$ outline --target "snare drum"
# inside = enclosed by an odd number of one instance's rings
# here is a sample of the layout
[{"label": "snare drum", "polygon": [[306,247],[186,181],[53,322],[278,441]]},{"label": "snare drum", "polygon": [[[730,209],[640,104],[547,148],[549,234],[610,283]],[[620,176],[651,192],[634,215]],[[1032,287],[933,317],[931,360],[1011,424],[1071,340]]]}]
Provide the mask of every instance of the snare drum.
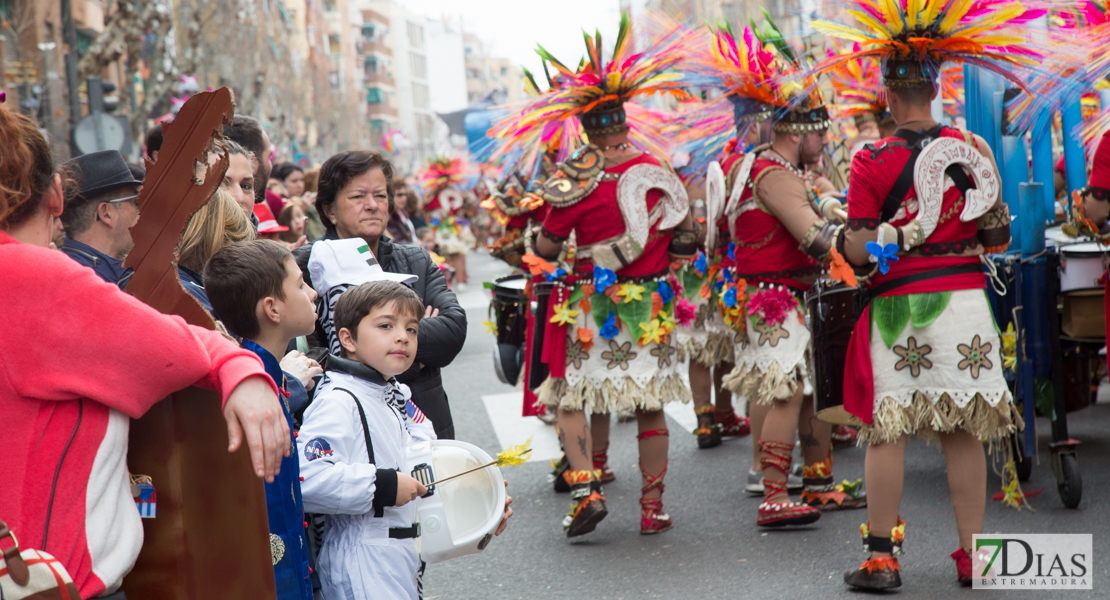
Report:
[{"label": "snare drum", "polygon": [[1061,257],[1060,280],[1060,291],[1064,292],[1102,287],[1099,282],[1106,270],[1107,256],[1110,250],[1094,242],[1086,242],[1063,246],[1059,250]]},{"label": "snare drum", "polygon": [[843,388],[848,348],[857,319],[856,297],[862,291],[834,281],[820,280],[805,295],[807,314],[811,330],[810,363],[813,375],[815,412],[820,420],[839,425],[859,424],[857,420],[843,408]]},{"label": "snare drum", "polygon": [[514,274],[497,278],[492,285],[492,297],[490,307],[496,326],[497,343],[494,352],[494,360],[495,372],[501,381],[510,385],[515,385],[519,379],[524,360],[524,344],[526,328],[526,312],[528,308],[528,301],[525,291],[527,280],[523,274]]}]

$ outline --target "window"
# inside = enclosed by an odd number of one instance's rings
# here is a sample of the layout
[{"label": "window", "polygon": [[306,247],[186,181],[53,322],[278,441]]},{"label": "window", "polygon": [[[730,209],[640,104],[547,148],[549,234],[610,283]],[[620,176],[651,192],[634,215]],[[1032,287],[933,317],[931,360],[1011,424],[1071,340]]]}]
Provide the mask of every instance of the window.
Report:
[{"label": "window", "polygon": [[507,77],[509,73],[509,68],[504,66],[500,68],[500,73],[501,77]]},{"label": "window", "polygon": [[415,49],[423,49],[424,35],[422,26],[412,22],[407,22],[407,30],[409,42],[409,46]]},{"label": "window", "polygon": [[412,76],[416,79],[426,79],[427,75],[426,58],[422,55],[411,52],[409,54]]},{"label": "window", "polygon": [[372,23],[364,23],[362,26],[362,38],[364,42],[371,43],[378,41],[378,38],[376,26]]},{"label": "window", "polygon": [[340,86],[340,81],[339,72],[333,71],[328,73],[328,78],[330,86],[334,90],[338,90]]},{"label": "window", "polygon": [[377,57],[373,56],[365,57],[364,67],[364,71],[366,75],[375,74],[381,72],[381,65]]},{"label": "window", "polygon": [[415,108],[428,108],[429,102],[429,95],[427,86],[423,84],[415,83],[412,85],[413,97],[413,104]]},{"label": "window", "polygon": [[379,88],[369,88],[367,91],[367,95],[366,99],[368,104],[374,105],[384,103],[384,95]]},{"label": "window", "polygon": [[342,54],[342,46],[341,39],[340,35],[336,34],[331,34],[328,36],[329,42],[329,54]]},{"label": "window", "polygon": [[336,0],[324,0],[325,11],[329,12],[333,12],[337,10]]}]

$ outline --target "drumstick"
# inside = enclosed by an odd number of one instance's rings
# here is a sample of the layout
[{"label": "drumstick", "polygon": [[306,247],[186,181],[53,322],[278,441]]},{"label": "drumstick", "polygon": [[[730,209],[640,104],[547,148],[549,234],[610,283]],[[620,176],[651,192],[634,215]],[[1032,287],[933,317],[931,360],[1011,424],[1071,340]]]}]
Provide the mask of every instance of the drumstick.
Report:
[{"label": "drumstick", "polygon": [[493,466],[514,466],[525,463],[532,451],[530,446],[531,438],[524,444],[510,448],[499,454],[497,459],[483,465],[478,466],[457,474],[440,479],[424,485],[429,487]]}]

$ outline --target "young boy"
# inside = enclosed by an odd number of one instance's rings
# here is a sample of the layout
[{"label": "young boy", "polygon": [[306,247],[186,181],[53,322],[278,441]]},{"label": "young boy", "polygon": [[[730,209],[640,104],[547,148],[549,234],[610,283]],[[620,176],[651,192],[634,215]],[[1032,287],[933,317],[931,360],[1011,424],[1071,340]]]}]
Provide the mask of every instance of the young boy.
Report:
[{"label": "young boy", "polygon": [[306,411],[298,439],[298,453],[305,505],[307,511],[326,515],[324,535],[317,562],[323,596],[331,600],[349,599],[416,600],[420,562],[414,539],[418,534],[414,501],[428,489],[404,471],[404,448],[411,443],[435,439],[434,428],[411,401],[408,387],[397,383],[395,376],[406,371],[415,360],[419,322],[426,309],[415,291],[395,281],[379,280],[362,283],[343,292],[334,306],[333,322],[343,357],[329,357],[325,376],[313,402]]},{"label": "young boy", "polygon": [[[231,333],[242,338],[242,346],[259,355],[267,372],[278,385],[282,394],[283,409],[291,434],[290,443],[295,447],[296,442],[290,407],[291,390],[308,400],[301,382],[284,373],[276,357],[283,355],[291,339],[314,331],[316,293],[304,283],[301,272],[290,253],[282,244],[267,240],[258,240],[229,245],[218,251],[207,263],[204,274],[205,289],[215,312]],[[308,551],[304,536],[304,517],[297,456],[293,455],[283,459],[279,476],[265,485],[272,557],[278,600],[313,600]]]}]

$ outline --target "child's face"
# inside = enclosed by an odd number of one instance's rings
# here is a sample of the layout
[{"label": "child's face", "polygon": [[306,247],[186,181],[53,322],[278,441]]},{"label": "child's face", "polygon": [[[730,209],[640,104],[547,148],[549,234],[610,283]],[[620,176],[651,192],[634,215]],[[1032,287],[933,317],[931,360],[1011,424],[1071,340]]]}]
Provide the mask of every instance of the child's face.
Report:
[{"label": "child's face", "polygon": [[283,291],[285,299],[281,302],[284,306],[284,312],[281,322],[290,338],[311,334],[315,328],[316,311],[314,303],[317,297],[316,292],[304,282],[301,271],[291,256],[285,259],[286,276],[283,282]]},{"label": "child's face", "polygon": [[435,237],[434,232],[430,234],[426,234],[422,240],[425,249],[430,249],[434,248],[435,244]]},{"label": "child's face", "polygon": [[399,310],[395,302],[375,308],[359,322],[356,341],[345,327],[339,330],[338,337],[349,357],[375,369],[388,378],[405,372],[414,362],[417,349],[417,339],[419,320],[416,316],[407,314]]}]

